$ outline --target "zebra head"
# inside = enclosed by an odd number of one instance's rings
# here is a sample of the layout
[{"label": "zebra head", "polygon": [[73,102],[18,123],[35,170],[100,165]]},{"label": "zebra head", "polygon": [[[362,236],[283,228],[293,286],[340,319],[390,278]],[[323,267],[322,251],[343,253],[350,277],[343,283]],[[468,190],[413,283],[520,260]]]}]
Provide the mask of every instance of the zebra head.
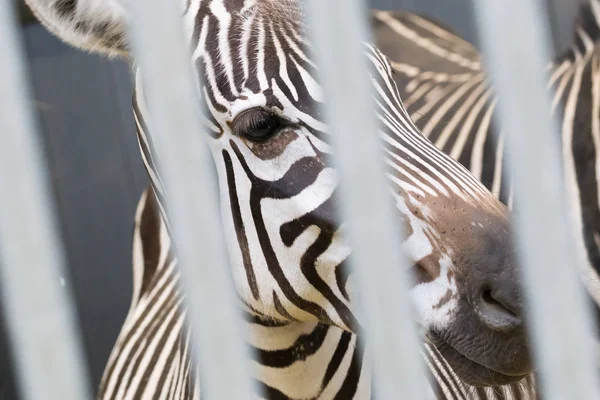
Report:
[{"label": "zebra head", "polygon": [[[352,279],[345,267],[351,249],[346,246],[337,208],[337,174],[330,161],[330,137],[321,112],[322,95],[304,26],[301,6],[294,0],[187,0],[184,17],[194,59],[205,83],[200,92],[207,104],[210,145],[218,176],[223,220],[234,282],[246,309],[258,317],[285,323],[317,321],[354,332],[360,331],[360,321],[356,319]],[[476,384],[501,384],[517,380],[530,372],[509,220],[506,209],[460,165],[436,149],[414,126],[402,105],[386,58],[368,44],[365,52],[372,64],[372,79],[381,129],[373,134],[383,138],[391,195],[398,211],[391,218],[404,228],[408,238],[399,244],[413,264],[415,282],[411,295],[422,327],[461,377]],[[115,54],[127,52],[120,8],[114,2],[90,0],[54,1],[28,0],[43,22],[71,44]],[[159,201],[164,194],[151,157],[152,140],[144,122],[147,115],[140,75],[136,76],[134,106],[142,153]],[[352,132],[346,132],[347,140],[352,140]]]}]

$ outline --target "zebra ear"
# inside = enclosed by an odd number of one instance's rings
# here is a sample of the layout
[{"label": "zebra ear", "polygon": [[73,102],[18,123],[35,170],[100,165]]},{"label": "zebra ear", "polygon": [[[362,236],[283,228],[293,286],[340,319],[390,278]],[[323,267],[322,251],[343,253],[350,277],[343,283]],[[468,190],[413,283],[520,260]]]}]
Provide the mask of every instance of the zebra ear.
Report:
[{"label": "zebra ear", "polygon": [[129,52],[125,29],[125,12],[118,0],[25,0],[34,14],[45,27],[68,44],[97,53],[102,53],[112,56],[126,56]]}]

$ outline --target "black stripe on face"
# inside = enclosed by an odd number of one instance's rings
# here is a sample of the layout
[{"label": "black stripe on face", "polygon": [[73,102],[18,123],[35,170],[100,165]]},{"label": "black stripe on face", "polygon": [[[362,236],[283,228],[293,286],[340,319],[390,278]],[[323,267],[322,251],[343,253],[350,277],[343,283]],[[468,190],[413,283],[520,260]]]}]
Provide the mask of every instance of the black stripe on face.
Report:
[{"label": "black stripe on face", "polygon": [[242,256],[243,263],[245,268],[247,281],[254,299],[258,300],[260,295],[250,255],[248,240],[246,234],[246,230],[241,213],[238,196],[234,170],[232,161],[228,152],[223,150],[222,154],[226,172],[231,212],[238,243]]},{"label": "black stripe on face", "polygon": [[[306,214],[301,217],[281,226],[280,233],[283,243],[289,247],[304,232],[312,226],[317,226],[319,229],[319,234],[316,240],[306,251],[301,260],[301,269],[303,274],[306,278],[334,307],[346,326],[356,327],[358,324],[351,312],[341,299],[337,297],[330,287],[319,275],[316,268],[318,258],[328,250],[332,245],[335,232],[340,228],[336,216],[334,195],[314,210]],[[333,267],[337,269],[337,265]]]},{"label": "black stripe on face", "polygon": [[322,307],[315,303],[307,300],[298,295],[290,283],[286,278],[272,245],[263,217],[261,203],[262,199],[266,198],[279,199],[293,197],[314,182],[319,174],[324,168],[323,164],[314,157],[307,157],[299,160],[291,166],[289,171],[280,180],[272,182],[262,180],[252,173],[243,155],[233,140],[229,142],[236,156],[252,185],[250,193],[250,209],[263,255],[270,273],[287,299],[297,307],[311,314],[323,323],[335,325],[333,321]]},{"label": "black stripe on face", "polygon": [[282,316],[291,321],[298,321],[293,317],[291,316],[282,304],[278,297],[276,292],[274,291],[273,290],[272,295],[273,303],[276,311]]},{"label": "black stripe on face", "polygon": [[349,276],[349,272],[348,267],[345,261],[341,263],[336,267],[335,277],[336,275],[336,281],[338,288],[344,297],[345,299],[349,301],[349,296],[346,289],[347,283]]},{"label": "black stripe on face", "polygon": [[275,368],[287,368],[297,362],[303,362],[309,357],[315,354],[322,346],[328,333],[329,327],[319,323],[309,334],[299,336],[292,345],[288,348],[276,350],[263,350],[256,347],[256,352],[252,352],[254,359],[264,366]]}]

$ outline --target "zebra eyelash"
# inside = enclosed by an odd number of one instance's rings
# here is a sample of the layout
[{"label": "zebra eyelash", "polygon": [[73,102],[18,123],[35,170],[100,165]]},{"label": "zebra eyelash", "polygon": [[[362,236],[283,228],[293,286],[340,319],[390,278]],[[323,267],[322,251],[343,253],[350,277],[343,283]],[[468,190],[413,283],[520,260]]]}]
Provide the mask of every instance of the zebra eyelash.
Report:
[{"label": "zebra eyelash", "polygon": [[260,107],[256,107],[244,111],[237,115],[233,120],[230,125],[233,134],[239,137],[245,138],[254,142],[264,142],[277,134],[283,129],[294,125],[294,124],[270,110]]}]

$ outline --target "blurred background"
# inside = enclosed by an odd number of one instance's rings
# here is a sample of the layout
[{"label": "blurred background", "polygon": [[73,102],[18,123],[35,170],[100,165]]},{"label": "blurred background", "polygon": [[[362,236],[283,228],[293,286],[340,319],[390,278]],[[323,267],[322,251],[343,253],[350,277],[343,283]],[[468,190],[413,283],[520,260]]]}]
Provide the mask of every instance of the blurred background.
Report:
[{"label": "blurred background", "polygon": [[[83,339],[93,386],[97,387],[110,352],[129,307],[132,285],[131,266],[131,239],[134,211],[139,196],[148,183],[139,153],[131,109],[132,84],[129,65],[122,60],[109,60],[68,47],[40,26],[23,3],[18,1],[23,31],[22,38],[28,60],[39,125],[45,142],[51,177],[69,265],[69,281],[75,293]],[[439,21],[473,43],[478,44],[471,2],[484,0],[372,0],[368,3],[374,8],[414,11]],[[579,0],[548,0],[555,50],[560,51],[568,46]],[[17,399],[5,329],[0,318],[0,400]]]}]

